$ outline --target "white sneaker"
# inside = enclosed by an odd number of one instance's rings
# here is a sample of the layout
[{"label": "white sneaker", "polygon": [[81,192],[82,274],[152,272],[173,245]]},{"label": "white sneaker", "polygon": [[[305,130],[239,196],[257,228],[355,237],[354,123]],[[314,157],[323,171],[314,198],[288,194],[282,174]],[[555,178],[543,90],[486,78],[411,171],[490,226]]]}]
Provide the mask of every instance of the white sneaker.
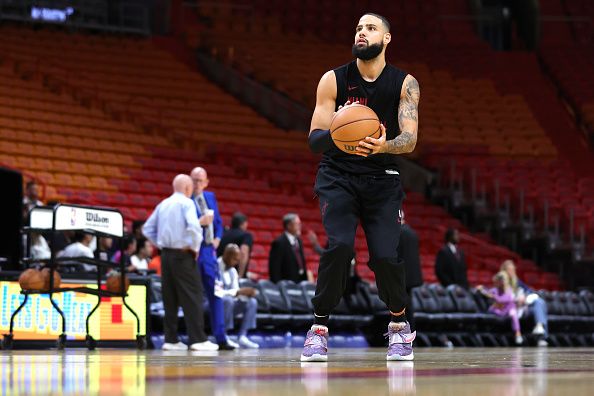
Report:
[{"label": "white sneaker", "polygon": [[518,345],[522,345],[523,343],[523,337],[520,335],[519,335],[515,337],[515,344]]},{"label": "white sneaker", "polygon": [[532,332],[532,334],[537,335],[542,335],[546,332],[545,331],[544,327],[542,323],[537,323]]},{"label": "white sneaker", "polygon": [[186,351],[188,350],[188,346],[181,342],[179,342],[174,344],[172,343],[164,343],[162,347],[162,350],[167,351],[179,351],[183,350]]},{"label": "white sneaker", "polygon": [[546,340],[542,339],[541,339],[537,342],[537,346],[540,347],[548,347],[548,342]]},{"label": "white sneaker", "polygon": [[190,346],[190,349],[194,351],[216,351],[220,348],[219,347],[218,345],[207,340],[203,342],[199,343],[195,343]]},{"label": "white sneaker", "polygon": [[236,349],[239,349],[240,347],[240,345],[232,340],[228,337],[226,339],[228,345]]},{"label": "white sneaker", "polygon": [[239,345],[243,348],[254,349],[258,349],[259,347],[260,346],[256,343],[252,341],[246,336],[244,335],[239,338]]}]

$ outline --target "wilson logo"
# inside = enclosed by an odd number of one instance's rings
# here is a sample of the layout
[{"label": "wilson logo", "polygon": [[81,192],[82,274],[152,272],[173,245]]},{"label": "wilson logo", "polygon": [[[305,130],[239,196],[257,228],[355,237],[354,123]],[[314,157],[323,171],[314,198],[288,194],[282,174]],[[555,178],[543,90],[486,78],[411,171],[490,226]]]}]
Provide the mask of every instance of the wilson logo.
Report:
[{"label": "wilson logo", "polygon": [[356,151],[356,146],[352,145],[344,145],[344,149],[348,151]]},{"label": "wilson logo", "polygon": [[100,215],[92,213],[87,212],[86,215],[86,220],[90,222],[103,223],[109,224],[109,218],[100,216]]}]

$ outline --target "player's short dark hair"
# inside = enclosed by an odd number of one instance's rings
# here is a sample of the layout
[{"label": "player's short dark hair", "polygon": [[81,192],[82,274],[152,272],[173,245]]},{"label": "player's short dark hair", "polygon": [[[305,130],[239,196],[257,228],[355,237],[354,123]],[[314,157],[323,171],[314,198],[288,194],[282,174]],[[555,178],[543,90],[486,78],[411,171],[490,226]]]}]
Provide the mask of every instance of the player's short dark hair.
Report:
[{"label": "player's short dark hair", "polygon": [[132,245],[132,244],[136,242],[136,240],[133,234],[125,234],[122,239],[122,245],[123,250],[125,250]]},{"label": "player's short dark hair", "polygon": [[144,248],[146,243],[149,240],[145,238],[140,238],[138,239],[137,240],[137,244],[136,251],[137,255],[140,251],[140,250]]},{"label": "player's short dark hair", "polygon": [[448,243],[453,241],[453,239],[454,235],[457,230],[454,228],[448,228],[445,233],[444,239],[445,243]]},{"label": "player's short dark hair", "polygon": [[238,228],[244,224],[247,220],[247,216],[244,214],[240,212],[235,212],[232,217],[231,222],[231,228]]},{"label": "player's short dark hair", "polygon": [[134,220],[132,223],[132,233],[135,233],[137,230],[142,228],[145,222],[145,220]]},{"label": "player's short dark hair", "polygon": [[87,234],[85,232],[78,230],[76,231],[75,232],[73,238],[74,242],[82,242],[85,238]]},{"label": "player's short dark hair", "polygon": [[362,16],[369,15],[373,16],[381,20],[386,29],[387,32],[390,32],[390,28],[391,28],[390,24],[387,18],[379,14],[374,13],[370,12],[367,12]]}]

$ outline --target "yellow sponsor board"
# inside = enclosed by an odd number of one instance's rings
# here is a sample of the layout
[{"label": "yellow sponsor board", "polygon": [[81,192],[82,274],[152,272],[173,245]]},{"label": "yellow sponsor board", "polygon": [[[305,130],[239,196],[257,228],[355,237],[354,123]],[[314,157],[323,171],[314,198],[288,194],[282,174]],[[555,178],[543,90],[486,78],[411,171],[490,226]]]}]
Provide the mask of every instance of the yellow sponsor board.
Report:
[{"label": "yellow sponsor board", "polygon": [[[23,308],[15,318],[13,332],[15,340],[56,339],[62,332],[62,321],[59,314],[52,305],[47,294],[32,294]],[[90,333],[96,340],[132,340],[136,338],[136,320],[132,313],[124,306],[121,298],[103,298],[100,306],[91,317],[90,324]],[[85,321],[88,314],[97,303],[98,297],[93,295],[75,292],[64,292],[53,295],[53,299],[64,313],[66,320],[66,334],[68,339],[79,340],[84,340],[86,335]],[[9,331],[11,314],[15,311],[24,299],[18,282],[0,281],[0,333],[6,335]],[[146,335],[146,316],[147,294],[145,285],[131,285],[128,291],[127,303],[136,313],[140,320],[140,335]],[[96,288],[96,284],[62,283],[63,287],[85,287]]]}]

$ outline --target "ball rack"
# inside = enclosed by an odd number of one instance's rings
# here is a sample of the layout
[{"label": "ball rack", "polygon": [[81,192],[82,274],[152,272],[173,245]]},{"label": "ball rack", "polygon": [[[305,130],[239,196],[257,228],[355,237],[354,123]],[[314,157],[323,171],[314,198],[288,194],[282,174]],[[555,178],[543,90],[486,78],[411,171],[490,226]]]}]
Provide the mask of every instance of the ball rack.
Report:
[{"label": "ball rack", "polygon": [[[89,350],[94,350],[98,342],[90,335],[89,326],[90,319],[100,305],[102,297],[122,297],[123,305],[135,316],[137,326],[136,345],[138,349],[145,349],[147,345],[146,335],[140,335],[140,320],[137,314],[126,302],[127,293],[125,289],[125,274],[126,270],[123,255],[118,263],[85,257],[57,257],[57,253],[54,248],[57,234],[64,231],[81,231],[99,237],[110,237],[118,240],[121,250],[123,246],[123,239],[124,222],[122,214],[116,209],[68,204],[59,204],[54,207],[41,206],[35,207],[29,213],[29,226],[23,227],[22,233],[30,236],[31,233],[39,233],[50,237],[51,245],[51,255],[49,259],[42,260],[29,257],[22,258],[21,263],[27,268],[33,264],[43,263],[45,268],[50,268],[49,290],[20,290],[24,297],[20,305],[11,315],[9,334],[3,334],[2,349],[13,349],[13,327],[15,317],[27,303],[29,295],[36,294],[47,294],[52,305],[62,318],[62,331],[56,342],[56,346],[59,350],[64,349],[66,341],[66,317],[53,298],[53,294],[65,292],[74,292],[90,294],[97,296],[97,303],[86,317],[86,334],[85,343]],[[82,264],[97,266],[96,274],[97,288],[81,287],[54,287],[54,273],[59,266],[78,266]],[[120,284],[121,288],[118,292],[111,292],[100,288],[104,269],[115,268],[119,269],[121,278]],[[27,237],[27,256],[30,256],[31,246],[31,238]]]}]

